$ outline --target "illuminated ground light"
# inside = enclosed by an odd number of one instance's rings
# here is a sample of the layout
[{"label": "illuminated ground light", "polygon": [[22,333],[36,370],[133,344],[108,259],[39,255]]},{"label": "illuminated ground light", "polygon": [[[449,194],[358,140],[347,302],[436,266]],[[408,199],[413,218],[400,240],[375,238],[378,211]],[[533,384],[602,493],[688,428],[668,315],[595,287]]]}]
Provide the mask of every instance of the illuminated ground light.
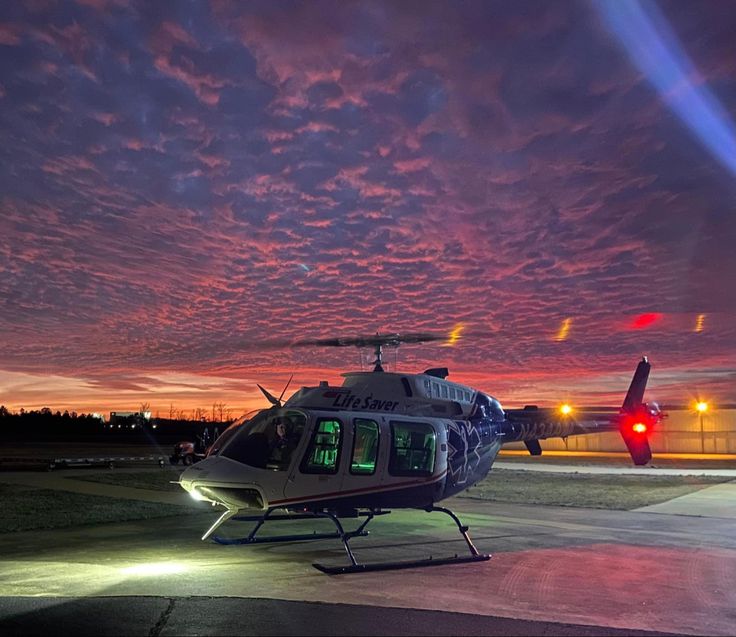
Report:
[{"label": "illuminated ground light", "polygon": [[184,573],[189,569],[178,563],[164,562],[166,563],[153,563],[139,564],[121,569],[121,573],[125,575],[142,576],[160,576]]}]

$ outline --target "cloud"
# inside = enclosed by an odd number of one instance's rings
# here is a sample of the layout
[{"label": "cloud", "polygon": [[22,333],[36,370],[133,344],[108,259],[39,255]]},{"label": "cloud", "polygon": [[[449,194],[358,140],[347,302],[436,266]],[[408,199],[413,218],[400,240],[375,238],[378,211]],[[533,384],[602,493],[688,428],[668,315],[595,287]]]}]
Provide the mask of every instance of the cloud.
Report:
[{"label": "cloud", "polygon": [[[588,400],[615,399],[643,351],[654,363],[652,382],[667,400],[698,383],[731,400],[727,380],[736,344],[733,239],[736,221],[727,204],[735,194],[731,176],[690,138],[586,5],[463,3],[292,3],[136,4],[84,2],[60,4],[55,10],[17,4],[0,7],[0,124],[5,135],[0,150],[0,336],[5,344],[0,367],[7,374],[32,374],[56,401],[75,393],[99,411],[126,401],[195,403],[201,391],[244,409],[259,404],[251,379],[280,387],[294,370],[305,384],[324,378],[339,383],[339,374],[360,361],[357,353],[263,348],[259,342],[386,331],[447,330],[462,322],[469,332],[454,348],[401,348],[405,369],[419,370],[447,362],[455,376],[508,400],[532,402],[553,396],[564,383]],[[702,74],[732,109],[727,50],[733,19],[706,2],[693,29],[678,5],[663,6]],[[15,384],[4,400],[43,402],[43,391]],[[663,317],[648,329],[627,330],[634,317],[649,314]],[[696,335],[691,328],[697,314],[723,317]],[[565,319],[571,325],[566,339],[554,341]],[[195,380],[173,382],[180,373]]]}]

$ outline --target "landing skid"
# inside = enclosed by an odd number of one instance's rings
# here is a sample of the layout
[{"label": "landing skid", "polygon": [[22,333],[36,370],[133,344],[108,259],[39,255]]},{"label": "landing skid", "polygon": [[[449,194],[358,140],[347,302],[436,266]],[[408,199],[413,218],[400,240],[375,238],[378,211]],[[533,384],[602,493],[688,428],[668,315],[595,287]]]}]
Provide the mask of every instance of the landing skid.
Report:
[{"label": "landing skid", "polygon": [[[355,537],[355,533],[345,533],[339,521],[334,515],[327,513],[322,514],[332,520],[337,528],[351,564],[347,566],[328,566],[317,563],[312,563],[315,568],[328,575],[335,575],[351,573],[405,569],[483,561],[489,561],[492,555],[479,553],[468,535],[468,527],[462,524],[455,514],[447,508],[431,506],[423,509],[427,512],[437,511],[449,515],[456,524],[468,547],[470,555],[462,556],[457,555],[436,559],[432,557],[420,560],[413,560],[378,562],[368,564],[358,563],[349,545],[350,538]],[[372,514],[363,526],[373,518]]]},{"label": "landing skid", "polygon": [[[462,556],[457,554],[453,556],[415,560],[377,562],[367,564],[358,562],[349,544],[350,540],[355,537],[369,535],[365,528],[374,517],[391,513],[391,511],[375,510],[356,514],[367,518],[354,530],[346,532],[342,524],[336,515],[330,512],[322,511],[274,515],[275,509],[269,509],[263,516],[231,516],[225,519],[247,522],[257,522],[247,537],[233,539],[216,536],[211,537],[215,542],[225,545],[244,545],[264,543],[303,541],[327,539],[340,539],[351,563],[345,566],[330,566],[318,563],[312,563],[316,569],[328,575],[335,575],[351,573],[405,569],[484,561],[490,560],[491,554],[480,554],[468,536],[468,527],[462,524],[456,515],[447,508],[431,506],[423,509],[427,512],[437,511],[449,515],[455,523],[467,545],[470,554]],[[259,530],[268,521],[302,520],[323,518],[331,520],[336,528],[334,533],[317,533],[255,537]]]},{"label": "landing skid", "polygon": [[[244,522],[256,522],[255,526],[247,536],[242,538],[225,538],[217,535],[211,538],[217,543],[225,545],[245,545],[252,544],[334,539],[341,539],[341,534],[337,532],[327,533],[314,533],[256,537],[257,533],[267,521],[287,521],[322,518],[327,516],[320,512],[310,512],[273,515],[277,508],[271,508],[262,516],[234,516],[229,519]],[[350,532],[351,537],[369,535],[365,528],[368,523],[376,514],[380,515],[385,512],[373,512],[361,514],[369,517],[354,531]]]}]

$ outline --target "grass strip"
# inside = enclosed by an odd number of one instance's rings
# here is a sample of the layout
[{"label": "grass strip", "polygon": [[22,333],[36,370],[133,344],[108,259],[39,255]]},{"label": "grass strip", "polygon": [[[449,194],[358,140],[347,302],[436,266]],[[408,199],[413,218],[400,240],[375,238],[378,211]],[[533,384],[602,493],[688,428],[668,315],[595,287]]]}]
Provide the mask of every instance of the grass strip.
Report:
[{"label": "grass strip", "polygon": [[699,476],[675,476],[563,473],[551,473],[495,468],[487,478],[461,493],[460,497],[519,504],[539,504],[619,510],[630,510],[667,501],[713,485],[730,481],[725,477]]},{"label": "grass strip", "polygon": [[178,480],[181,472],[168,468],[164,468],[157,471],[152,471],[129,473],[119,473],[111,471],[81,475],[70,476],[69,479],[106,484],[124,487],[171,492],[183,492],[181,487],[170,482]]},{"label": "grass strip", "polygon": [[0,516],[0,533],[45,529],[51,529],[99,523],[150,519],[178,515],[191,515],[191,509],[181,506],[75,493],[58,490],[29,488],[6,484],[0,484],[0,500],[3,506],[2,516]]}]

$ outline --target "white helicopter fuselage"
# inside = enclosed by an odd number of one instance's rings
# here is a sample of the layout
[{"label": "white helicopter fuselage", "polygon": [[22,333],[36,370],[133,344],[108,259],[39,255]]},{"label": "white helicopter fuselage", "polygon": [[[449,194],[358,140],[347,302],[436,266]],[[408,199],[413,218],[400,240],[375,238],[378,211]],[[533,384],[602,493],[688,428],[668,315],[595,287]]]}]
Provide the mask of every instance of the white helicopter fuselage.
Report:
[{"label": "white helicopter fuselage", "polygon": [[580,411],[576,415],[533,406],[504,411],[496,398],[448,380],[446,368],[430,369],[421,374],[388,373],[381,371],[348,373],[339,388],[322,381],[317,387],[303,387],[283,405],[259,412],[253,419],[236,421],[213,445],[207,458],[184,471],[179,483],[194,497],[224,505],[232,515],[242,510],[270,510],[277,508],[347,512],[359,509],[426,508],[469,487],[487,475],[503,443],[523,441],[533,456],[541,454],[540,439],[619,430],[636,464],[645,464],[652,457],[647,438],[652,427],[663,417],[658,407],[642,402],[650,367],[645,357],[639,363],[621,409],[612,412]]},{"label": "white helicopter fuselage", "polygon": [[[645,356],[638,364],[621,409],[610,412],[581,412],[573,417],[571,410],[541,409],[531,406],[505,412],[495,398],[468,387],[447,381],[447,368],[432,368],[421,374],[385,373],[381,363],[381,347],[438,340],[435,336],[419,333],[305,341],[310,345],[375,347],[374,372],[347,373],[341,387],[331,387],[327,382],[298,390],[285,404],[258,385],[273,407],[235,422],[212,444],[207,458],[182,472],[180,483],[192,496],[227,508],[201,538],[229,545],[339,538],[351,563],[346,566],[314,565],[320,572],[336,574],[486,561],[491,555],[478,552],[467,533],[468,529],[450,509],[435,504],[470,487],[487,475],[503,443],[523,441],[532,455],[541,455],[540,439],[619,430],[636,465],[652,459],[647,434],[663,417],[657,405],[642,402],[650,366]],[[467,546],[469,555],[396,562],[359,563],[349,545],[351,538],[367,534],[365,527],[375,517],[394,509],[411,508],[443,513],[451,517]],[[307,519],[331,519],[336,532],[255,537],[267,521]],[[248,536],[236,538],[213,535],[229,519],[256,522]],[[346,531],[339,518],[365,518],[356,529]],[[258,514],[240,516],[240,511]]]},{"label": "white helicopter fuselage", "polygon": [[[282,408],[266,409],[249,421],[238,421],[214,444],[209,457],[183,472],[179,483],[195,497],[225,505],[230,510],[265,510],[270,508],[347,510],[360,508],[403,507],[424,507],[462,491],[487,475],[503,441],[499,425],[505,417],[498,401],[468,387],[447,381],[439,369],[423,374],[400,374],[381,372],[348,373],[341,388],[325,384],[297,391]],[[278,453],[276,430],[279,423],[287,429],[292,439],[282,447],[289,454]]]}]

